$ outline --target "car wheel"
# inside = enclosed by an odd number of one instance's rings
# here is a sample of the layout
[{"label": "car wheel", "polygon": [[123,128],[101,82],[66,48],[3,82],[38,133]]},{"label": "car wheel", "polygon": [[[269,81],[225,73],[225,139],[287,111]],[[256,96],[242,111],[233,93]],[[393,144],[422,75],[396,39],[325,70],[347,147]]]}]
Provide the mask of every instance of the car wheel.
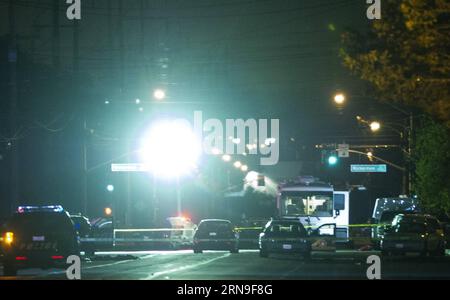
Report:
[{"label": "car wheel", "polygon": [[9,277],[13,276],[17,276],[17,271],[18,271],[15,265],[10,263],[6,263],[4,266],[4,271],[3,269],[4,275]]},{"label": "car wheel", "polygon": [[261,249],[259,255],[260,253],[260,257],[267,258],[269,255],[270,254],[266,251]]},{"label": "car wheel", "polygon": [[200,249],[194,249],[194,253],[197,254],[201,254],[202,252],[202,250]]}]

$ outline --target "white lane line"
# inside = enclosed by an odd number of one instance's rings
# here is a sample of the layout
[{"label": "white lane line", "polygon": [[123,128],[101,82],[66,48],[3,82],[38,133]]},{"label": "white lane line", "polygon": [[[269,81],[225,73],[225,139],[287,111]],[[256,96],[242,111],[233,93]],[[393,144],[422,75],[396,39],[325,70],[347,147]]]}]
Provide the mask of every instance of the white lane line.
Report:
[{"label": "white lane line", "polygon": [[121,261],[107,264],[98,265],[86,267],[82,268],[82,270],[88,270],[98,268],[100,268],[114,266],[125,263],[130,263],[128,262],[137,261],[135,260],[125,260]]},{"label": "white lane line", "polygon": [[218,257],[201,262],[195,264],[189,265],[184,266],[164,271],[154,273],[150,275],[143,279],[144,280],[151,280],[156,278],[162,275],[168,274],[185,270],[198,267],[204,265],[214,262],[214,261],[222,259],[230,256],[232,254],[228,253]]}]

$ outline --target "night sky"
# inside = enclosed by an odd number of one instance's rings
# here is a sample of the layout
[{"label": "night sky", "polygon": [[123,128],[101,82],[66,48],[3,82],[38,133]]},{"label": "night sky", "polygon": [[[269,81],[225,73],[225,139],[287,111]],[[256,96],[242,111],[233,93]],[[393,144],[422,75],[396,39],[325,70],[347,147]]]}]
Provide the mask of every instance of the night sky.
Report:
[{"label": "night sky", "polygon": [[[314,148],[315,144],[348,142],[352,144],[399,143],[399,138],[395,132],[381,132],[376,136],[358,126],[354,116],[362,115],[369,119],[397,120],[401,117],[391,109],[370,99],[355,96],[343,110],[336,109],[332,101],[333,92],[340,89],[351,95],[363,95],[366,89],[363,82],[353,77],[343,68],[339,57],[340,35],[346,28],[365,31],[372,21],[366,19],[366,1],[318,0],[258,0],[130,0],[124,1],[121,15],[119,1],[95,0],[82,0],[82,18],[78,23],[78,57],[74,41],[74,22],[65,18],[66,1],[59,1],[60,9],[55,11],[52,0],[30,1],[16,0],[16,21],[19,51],[18,66],[19,102],[18,129],[10,129],[7,50],[8,32],[8,1],[0,1],[0,102],[0,217],[9,215],[11,202],[9,197],[11,147],[18,145],[20,156],[20,201],[24,203],[62,203],[69,211],[80,212],[83,135],[88,135],[88,165],[93,166],[118,156],[136,146],[140,135],[156,116],[176,116],[191,119],[195,110],[202,110],[205,118],[251,118],[280,119],[281,131],[280,149],[283,160],[300,160],[313,167],[308,170],[329,180],[369,185],[372,197],[399,193],[400,173],[393,171],[386,175],[356,176],[349,173],[349,159],[332,171],[320,165],[320,153]],[[106,184],[114,183],[116,202],[126,197],[126,175],[110,173],[107,165],[89,173],[89,214],[94,217],[112,199],[105,189]],[[131,177],[134,209],[142,209],[150,197],[151,177],[134,173]],[[197,180],[186,182],[187,190],[199,184],[200,188],[190,198],[212,197],[208,185]],[[164,87],[169,95],[166,103],[156,105],[150,101],[155,87]],[[401,156],[397,150],[378,150],[378,155],[401,163]],[[160,192],[170,198],[170,181],[159,185]],[[223,168],[206,161],[203,170],[208,173],[214,165],[220,173]],[[367,158],[355,157],[354,161],[368,163]],[[83,119],[86,118],[88,130],[83,132]],[[59,31],[51,25],[59,23]],[[136,105],[136,99],[141,99],[141,105]],[[242,179],[235,173],[237,183]]]}]

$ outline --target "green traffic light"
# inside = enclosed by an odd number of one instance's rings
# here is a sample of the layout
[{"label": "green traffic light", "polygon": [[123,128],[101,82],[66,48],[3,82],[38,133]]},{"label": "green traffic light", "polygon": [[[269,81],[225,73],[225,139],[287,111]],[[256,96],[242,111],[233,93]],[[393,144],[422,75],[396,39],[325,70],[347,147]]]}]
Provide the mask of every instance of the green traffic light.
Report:
[{"label": "green traffic light", "polygon": [[331,165],[336,165],[338,162],[338,158],[335,156],[333,155],[329,157],[328,160],[328,164]]}]

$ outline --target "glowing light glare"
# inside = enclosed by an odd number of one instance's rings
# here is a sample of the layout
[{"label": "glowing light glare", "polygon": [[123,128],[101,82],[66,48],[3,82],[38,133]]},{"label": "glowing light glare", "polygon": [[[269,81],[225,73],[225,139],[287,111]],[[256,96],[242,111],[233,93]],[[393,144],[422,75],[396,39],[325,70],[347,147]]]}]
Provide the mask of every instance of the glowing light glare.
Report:
[{"label": "glowing light glare", "polygon": [[233,138],[232,141],[234,144],[240,144],[241,140],[240,138]]},{"label": "glowing light glare", "polygon": [[164,90],[160,89],[156,89],[153,94],[153,97],[157,100],[162,100],[166,98],[166,92]]},{"label": "glowing light glare", "polygon": [[241,168],[242,164],[240,161],[236,161],[236,163],[235,161],[233,165],[235,166],[233,167],[240,168]]},{"label": "glowing light glare", "polygon": [[139,105],[141,102],[141,100],[140,99],[137,99],[136,98],[135,103]]},{"label": "glowing light glare", "polygon": [[333,155],[334,156],[330,156],[328,159],[329,166],[330,165],[336,165],[338,161],[338,158],[337,157]]},{"label": "glowing light glare", "polygon": [[142,159],[149,170],[158,176],[167,177],[177,177],[190,172],[196,168],[201,154],[201,143],[194,133],[190,125],[182,121],[172,120],[174,121],[163,121],[155,124],[144,137],[142,141],[141,154]]},{"label": "glowing light glare", "polygon": [[13,243],[14,239],[14,233],[12,232],[6,232],[5,234],[4,241],[7,245],[11,245]]},{"label": "glowing light glare", "polygon": [[346,98],[344,94],[343,93],[339,93],[334,96],[334,100],[336,104],[341,105],[345,103]]},{"label": "glowing light glare", "polygon": [[371,122],[370,125],[370,129],[375,132],[376,131],[380,130],[381,126],[381,124],[379,122],[375,121],[373,122]]},{"label": "glowing light glare", "polygon": [[246,146],[249,151],[256,149],[257,149],[257,145],[255,144],[250,144],[246,145]]},{"label": "glowing light glare", "polygon": [[211,152],[212,152],[213,155],[217,155],[221,154],[221,151],[217,148],[213,148]]},{"label": "glowing light glare", "polygon": [[267,138],[264,143],[265,145],[270,146],[270,145],[275,143],[276,141],[276,139],[274,138]]},{"label": "glowing light glare", "polygon": [[226,154],[222,156],[222,160],[226,162],[232,161],[231,160],[231,156]]},{"label": "glowing light glare", "polygon": [[108,184],[106,188],[108,192],[113,192],[114,190],[114,186],[110,184],[109,186]]},{"label": "glowing light glare", "polygon": [[109,216],[112,215],[112,209],[109,207],[107,207],[104,209],[105,215]]},{"label": "glowing light glare", "polygon": [[245,180],[247,182],[251,182],[249,183],[256,181],[258,178],[259,173],[258,175],[258,173],[254,171],[251,171],[246,175]]},{"label": "glowing light glare", "polygon": [[373,153],[371,152],[367,152],[367,156],[370,158],[373,157]]},{"label": "glowing light glare", "polygon": [[248,171],[248,166],[246,165],[242,165],[241,167],[241,171],[246,172]]}]

